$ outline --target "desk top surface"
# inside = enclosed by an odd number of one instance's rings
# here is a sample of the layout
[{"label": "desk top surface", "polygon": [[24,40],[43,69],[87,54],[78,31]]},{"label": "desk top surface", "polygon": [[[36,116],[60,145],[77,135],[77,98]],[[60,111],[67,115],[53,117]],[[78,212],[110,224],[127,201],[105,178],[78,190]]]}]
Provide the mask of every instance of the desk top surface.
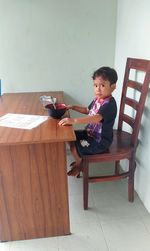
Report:
[{"label": "desk top surface", "polygon": [[[65,126],[63,127],[58,125],[58,120],[50,118],[48,120],[41,124],[37,127],[30,130],[10,128],[6,127],[0,127],[0,145],[6,145],[27,144],[55,142],[64,142],[71,141],[75,140],[75,136],[74,131],[72,126]],[[64,102],[63,96],[63,92],[44,92],[12,93],[5,94],[0,97],[0,117],[8,113],[28,114],[41,115],[48,115],[46,111],[42,105],[39,99],[41,95],[50,95],[57,98],[58,102]]]}]

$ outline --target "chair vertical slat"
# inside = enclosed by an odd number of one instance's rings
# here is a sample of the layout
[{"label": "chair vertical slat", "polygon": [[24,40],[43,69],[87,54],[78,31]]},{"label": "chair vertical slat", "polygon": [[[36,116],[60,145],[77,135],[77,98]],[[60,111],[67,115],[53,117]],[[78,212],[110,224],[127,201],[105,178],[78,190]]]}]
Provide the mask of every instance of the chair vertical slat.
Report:
[{"label": "chair vertical slat", "polygon": [[[128,57],[125,70],[125,72],[123,86],[121,99],[120,108],[119,114],[123,114],[124,113],[125,103],[125,99],[127,91],[128,83],[129,76],[130,70],[130,60]],[[119,130],[121,130],[123,125],[123,121],[121,116],[119,116],[118,129]]]},{"label": "chair vertical slat", "polygon": [[143,112],[146,99],[149,88],[150,80],[150,61],[149,64],[147,66],[147,71],[145,77],[144,82],[142,86],[141,94],[139,102],[139,104],[137,112],[135,119],[135,121],[132,135],[132,139],[131,139],[134,144],[137,145],[139,129],[140,129],[141,119]]}]

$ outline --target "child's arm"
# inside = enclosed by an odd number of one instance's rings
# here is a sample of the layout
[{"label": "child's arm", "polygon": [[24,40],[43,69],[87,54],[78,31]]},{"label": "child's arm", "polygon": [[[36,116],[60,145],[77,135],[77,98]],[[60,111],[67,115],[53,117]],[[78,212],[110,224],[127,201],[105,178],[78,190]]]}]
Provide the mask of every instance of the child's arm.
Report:
[{"label": "child's arm", "polygon": [[81,124],[96,123],[97,123],[103,119],[103,117],[99,114],[95,114],[97,115],[83,117],[79,118],[63,118],[63,119],[59,121],[59,125],[63,125],[62,126],[66,125]]},{"label": "child's arm", "polygon": [[67,109],[69,109],[79,112],[83,114],[88,114],[89,113],[89,109],[86,107],[79,106],[73,105],[69,105],[68,104]]}]

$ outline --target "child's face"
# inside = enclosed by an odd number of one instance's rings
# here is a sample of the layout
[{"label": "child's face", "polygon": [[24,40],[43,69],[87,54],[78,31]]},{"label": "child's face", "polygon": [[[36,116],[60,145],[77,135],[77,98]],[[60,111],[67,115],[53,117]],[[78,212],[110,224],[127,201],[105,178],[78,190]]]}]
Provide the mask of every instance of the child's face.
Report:
[{"label": "child's face", "polygon": [[107,80],[105,80],[101,77],[96,77],[94,81],[93,79],[94,86],[94,90],[95,96],[101,99],[103,99],[111,95],[114,90],[116,86],[116,84],[114,84],[110,85],[110,82]]}]

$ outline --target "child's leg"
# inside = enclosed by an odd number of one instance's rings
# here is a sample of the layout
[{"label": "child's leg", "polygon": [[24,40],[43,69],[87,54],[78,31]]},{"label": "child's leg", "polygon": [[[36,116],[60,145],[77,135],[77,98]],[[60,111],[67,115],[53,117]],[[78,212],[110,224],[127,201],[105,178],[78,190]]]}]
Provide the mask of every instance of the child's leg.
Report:
[{"label": "child's leg", "polygon": [[76,162],[79,163],[82,161],[82,158],[78,155],[75,144],[74,142],[69,142],[71,152]]},{"label": "child's leg", "polygon": [[[85,130],[75,130],[76,140],[75,142],[69,142],[71,152],[75,160],[75,162],[74,162],[69,166],[71,166],[71,170],[68,173],[68,175],[77,176],[81,173],[79,172],[82,171],[82,157],[79,157],[85,154],[82,154],[82,151],[84,147],[81,144],[82,139],[83,141],[87,139],[88,138],[87,131]],[[80,156],[79,154],[80,152]]]},{"label": "child's leg", "polygon": [[82,158],[78,155],[75,144],[74,142],[69,142],[71,152],[75,160],[76,161],[72,163],[71,166],[72,167],[70,171],[68,173],[69,176],[78,176],[80,172],[82,169]]}]

